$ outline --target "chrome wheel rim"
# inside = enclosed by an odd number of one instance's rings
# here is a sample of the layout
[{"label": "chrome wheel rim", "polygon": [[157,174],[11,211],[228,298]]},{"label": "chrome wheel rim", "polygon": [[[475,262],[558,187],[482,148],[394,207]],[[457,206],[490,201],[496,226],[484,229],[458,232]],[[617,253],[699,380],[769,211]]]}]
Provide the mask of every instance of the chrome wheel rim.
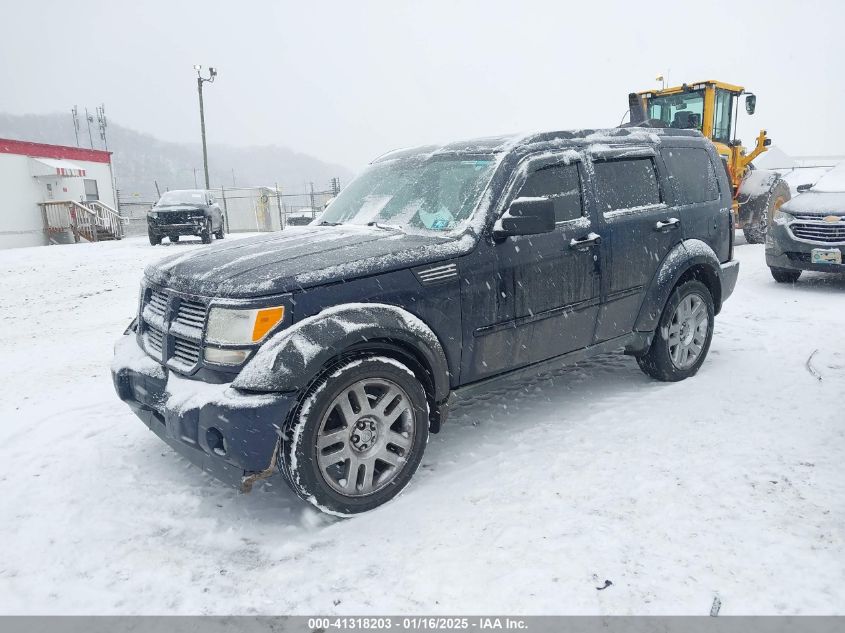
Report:
[{"label": "chrome wheel rim", "polygon": [[684,297],[676,308],[672,316],[668,329],[668,345],[670,358],[677,369],[687,369],[693,366],[701,356],[704,345],[706,341],[710,325],[708,311],[704,300],[700,295],[693,293]]},{"label": "chrome wheel rim", "polygon": [[317,460],[321,476],[332,489],[345,496],[364,496],[372,494],[388,486],[404,470],[415,436],[413,409],[407,392],[393,381],[380,378],[368,378],[356,382],[341,392],[330,404],[320,423],[316,444]]}]

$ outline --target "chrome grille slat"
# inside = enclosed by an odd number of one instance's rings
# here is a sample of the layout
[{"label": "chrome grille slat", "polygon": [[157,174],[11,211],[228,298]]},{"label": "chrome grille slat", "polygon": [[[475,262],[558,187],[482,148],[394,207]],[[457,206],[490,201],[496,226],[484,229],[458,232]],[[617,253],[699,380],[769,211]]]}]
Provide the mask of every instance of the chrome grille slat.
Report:
[{"label": "chrome grille slat", "polygon": [[179,305],[175,319],[175,322],[191,327],[202,330],[204,326],[206,317],[206,307],[202,304],[198,302],[183,299],[179,303]]},{"label": "chrome grille slat", "polygon": [[163,343],[163,334],[156,329],[147,327],[145,334],[148,346],[158,353],[160,357],[162,351]]}]

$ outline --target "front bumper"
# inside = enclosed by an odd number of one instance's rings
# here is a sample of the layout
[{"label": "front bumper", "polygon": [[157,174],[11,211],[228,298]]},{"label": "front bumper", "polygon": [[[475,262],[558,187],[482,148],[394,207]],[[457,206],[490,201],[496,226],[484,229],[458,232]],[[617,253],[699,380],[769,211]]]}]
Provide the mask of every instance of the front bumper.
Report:
[{"label": "front bumper", "polygon": [[839,249],[842,254],[842,261],[845,262],[845,245],[806,241],[793,237],[786,226],[781,224],[773,224],[768,230],[765,250],[766,262],[769,267],[830,273],[845,273],[845,264],[811,264],[811,252],[815,249]]},{"label": "front bumper", "polygon": [[734,290],[737,282],[739,270],[739,261],[733,260],[721,264],[721,301],[722,303],[730,297]]},{"label": "front bumper", "polygon": [[177,223],[167,224],[169,223],[148,222],[148,226],[149,230],[155,233],[165,235],[198,235],[205,229],[205,223]]},{"label": "front bumper", "polygon": [[112,369],[113,382],[118,395],[148,427],[176,451],[194,464],[222,481],[243,489],[250,476],[273,469],[275,451],[281,429],[295,400],[295,394],[250,394],[233,389],[227,384],[215,385],[182,377],[147,357],[137,344],[134,334],[127,334],[118,343]]}]

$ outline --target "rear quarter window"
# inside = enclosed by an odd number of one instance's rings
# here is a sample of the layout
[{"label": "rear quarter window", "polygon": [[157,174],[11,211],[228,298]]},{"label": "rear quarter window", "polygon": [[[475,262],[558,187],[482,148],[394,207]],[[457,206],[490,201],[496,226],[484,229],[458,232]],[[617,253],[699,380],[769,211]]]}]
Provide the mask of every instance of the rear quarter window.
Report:
[{"label": "rear quarter window", "polygon": [[594,168],[599,208],[605,213],[659,204],[661,200],[659,184],[653,158],[648,157],[642,158],[604,160],[594,161]]},{"label": "rear quarter window", "polygon": [[713,201],[719,199],[719,190],[716,172],[709,155],[704,148],[666,148],[662,150],[663,158],[678,195],[678,204],[683,205]]}]

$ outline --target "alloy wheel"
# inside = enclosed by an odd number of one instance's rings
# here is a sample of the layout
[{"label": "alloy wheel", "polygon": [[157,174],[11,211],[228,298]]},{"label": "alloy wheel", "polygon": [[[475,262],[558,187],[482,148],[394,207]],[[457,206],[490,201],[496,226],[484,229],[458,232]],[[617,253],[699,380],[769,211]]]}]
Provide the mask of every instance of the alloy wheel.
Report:
[{"label": "alloy wheel", "polygon": [[708,334],[710,323],[707,307],[702,297],[694,292],[685,296],[677,306],[669,324],[668,333],[668,345],[670,357],[674,365],[679,369],[686,369],[694,365],[700,356]]},{"label": "alloy wheel", "polygon": [[356,382],[342,391],[332,402],[321,420],[316,440],[317,460],[321,476],[332,489],[345,496],[365,496],[382,489],[391,483],[405,467],[407,457],[414,442],[414,422],[413,409],[408,395],[403,388],[388,379],[368,378]]}]

